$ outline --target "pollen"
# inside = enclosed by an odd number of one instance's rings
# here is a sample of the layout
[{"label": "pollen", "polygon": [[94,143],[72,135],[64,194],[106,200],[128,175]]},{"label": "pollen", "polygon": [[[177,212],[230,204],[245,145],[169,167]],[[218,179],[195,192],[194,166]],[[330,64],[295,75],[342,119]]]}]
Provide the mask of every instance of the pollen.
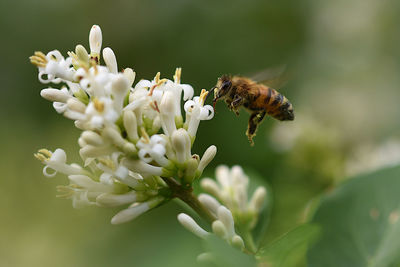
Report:
[{"label": "pollen", "polygon": [[202,90],[200,94],[200,98],[199,101],[201,104],[203,106],[205,102],[207,96],[209,92],[207,90],[203,89]]},{"label": "pollen", "polygon": [[40,51],[38,51],[34,52],[34,55],[29,58],[31,63],[36,66],[39,67],[44,67],[46,66],[48,61],[47,60],[45,54]]},{"label": "pollen", "polygon": [[109,168],[113,170],[114,172],[116,168],[116,167],[112,160],[110,159],[106,159],[100,158],[98,159],[99,163],[100,163]]},{"label": "pollen", "polygon": [[181,78],[181,76],[182,68],[176,68],[175,75],[173,76],[174,80],[175,83],[180,84]]},{"label": "pollen", "polygon": [[156,76],[154,78],[155,83],[158,83],[160,79],[160,72],[157,72]]},{"label": "pollen", "polygon": [[146,131],[144,127],[142,127],[140,128],[141,134],[141,139],[143,143],[148,144],[150,143],[150,139],[149,136]]},{"label": "pollen", "polygon": [[35,157],[36,158],[42,162],[47,161],[45,160],[49,160],[52,155],[52,154],[49,150],[45,149],[40,149],[37,154],[36,152],[34,155]]},{"label": "pollen", "polygon": [[154,79],[156,83],[156,84],[152,86],[148,95],[151,96],[152,96],[154,89],[164,83],[168,81],[167,79],[161,79],[160,81],[160,72],[158,72]]},{"label": "pollen", "polygon": [[104,110],[104,103],[99,100],[96,97],[93,101],[95,109],[99,112],[102,113]]}]

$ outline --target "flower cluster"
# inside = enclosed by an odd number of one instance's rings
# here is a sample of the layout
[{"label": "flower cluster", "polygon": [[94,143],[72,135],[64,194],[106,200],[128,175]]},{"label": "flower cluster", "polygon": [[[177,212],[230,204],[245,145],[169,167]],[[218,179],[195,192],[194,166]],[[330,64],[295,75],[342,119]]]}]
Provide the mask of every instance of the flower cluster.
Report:
[{"label": "flower cluster", "polygon": [[[204,190],[210,194],[200,194],[198,198],[201,203],[216,217],[212,224],[212,230],[216,235],[225,240],[233,246],[243,250],[246,247],[251,250],[255,250],[255,244],[249,239],[243,240],[241,236],[247,236],[255,227],[260,213],[266,201],[266,189],[262,186],[257,187],[249,201],[248,198],[248,185],[249,179],[240,166],[234,166],[230,169],[226,166],[219,166],[216,170],[216,181],[210,178],[202,178],[201,185]],[[200,227],[189,215],[182,213],[178,215],[178,219],[184,227],[196,235],[202,238],[208,237],[209,233]],[[239,232],[240,236],[235,232],[235,228]]]},{"label": "flower cluster", "polygon": [[[81,45],[77,45],[74,52],[69,52],[66,59],[57,49],[48,53],[36,52],[29,60],[39,68],[39,80],[43,83],[61,84],[61,88],[48,87],[41,91],[41,96],[52,102],[55,110],[73,121],[82,132],[78,141],[80,148],[80,155],[84,162],[84,166],[67,163],[66,153],[61,149],[57,149],[53,152],[43,148],[35,155],[44,165],[43,174],[51,178],[58,172],[68,176],[69,185],[57,187],[61,197],[72,199],[74,208],[90,205],[113,207],[125,205],[129,206],[112,217],[112,224],[118,224],[128,221],[174,197],[163,177],[174,177],[180,184],[190,187],[193,181],[201,176],[204,169],[216,154],[216,146],[210,146],[201,158],[191,151],[200,121],[211,119],[214,114],[213,107],[204,104],[208,91],[202,90],[200,96],[193,97],[194,93],[192,86],[181,83],[181,69],[177,67],[173,80],[162,79],[158,72],[153,80],[141,80],[134,86],[135,72],[130,68],[126,68],[119,72],[116,57],[112,49],[107,47],[102,50],[102,33],[99,26],[93,25],[89,35],[90,53]],[[101,52],[105,65],[101,65]],[[182,98],[185,113],[182,115]]]},{"label": "flower cluster", "polygon": [[[41,96],[52,102],[55,110],[73,121],[76,127],[82,131],[78,141],[83,165],[68,163],[65,151],[59,148],[53,151],[41,149],[34,156],[44,164],[43,174],[48,177],[53,177],[58,173],[66,175],[70,184],[58,187],[59,197],[70,198],[75,208],[93,205],[107,207],[126,206],[111,219],[112,224],[124,223],[174,198],[178,198],[185,202],[211,224],[212,232],[234,247],[244,250],[255,252],[254,244],[250,232],[255,226],[265,201],[266,191],[264,187],[258,187],[249,202],[247,196],[248,178],[237,165],[230,170],[225,166],[217,167],[217,182],[209,178],[202,179],[201,185],[208,194],[193,195],[192,182],[199,178],[216,153],[216,148],[213,144],[207,148],[202,157],[192,153],[192,147],[195,140],[200,121],[213,119],[214,109],[205,103],[208,92],[203,89],[199,96],[194,96],[194,89],[188,84],[181,84],[181,68],[177,68],[173,80],[162,78],[158,72],[152,80],[141,80],[134,85],[136,73],[130,68],[126,68],[119,72],[116,57],[112,49],[107,47],[101,50],[102,34],[99,26],[93,25],[89,35],[90,53],[81,45],[77,45],[74,52],[69,52],[65,59],[57,49],[48,53],[36,52],[29,60],[39,68],[39,80],[43,83],[61,84],[60,88],[49,87],[41,90]],[[211,234],[199,226],[189,215],[180,214],[177,219],[188,229],[203,238]],[[101,65],[101,54],[106,65]]]}]

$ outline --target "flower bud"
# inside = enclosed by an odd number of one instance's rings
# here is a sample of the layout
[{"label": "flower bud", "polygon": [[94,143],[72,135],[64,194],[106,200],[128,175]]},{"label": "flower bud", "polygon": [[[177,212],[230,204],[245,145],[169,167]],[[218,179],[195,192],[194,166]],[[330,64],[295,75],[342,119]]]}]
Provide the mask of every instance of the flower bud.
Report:
[{"label": "flower bud", "polygon": [[217,150],[216,146],[212,145],[207,149],[203,155],[203,156],[200,161],[198,169],[200,172],[204,172],[203,171],[208,164],[212,161],[216,154]]},{"label": "flower bud", "polygon": [[201,194],[198,196],[198,200],[209,210],[216,215],[218,210],[218,209],[221,205],[216,199],[211,196],[207,194]]},{"label": "flower bud", "polygon": [[112,49],[108,47],[107,47],[103,49],[103,58],[106,64],[106,65],[111,73],[116,74],[118,73],[118,70],[116,58],[114,53]]},{"label": "flower bud", "polygon": [[191,143],[190,138],[186,130],[182,128],[179,129],[173,132],[171,139],[172,139],[172,144],[173,148],[175,151],[177,159],[178,162],[182,163],[189,159],[191,156]]},{"label": "flower bud", "polygon": [[220,206],[217,212],[218,218],[225,226],[227,230],[227,232],[229,236],[233,236],[235,234],[234,231],[234,222],[233,217],[231,211],[224,206]]},{"label": "flower bud", "polygon": [[81,45],[77,45],[75,49],[75,53],[78,59],[79,63],[79,67],[83,67],[88,68],[89,66],[89,56],[87,50]]},{"label": "flower bud", "polygon": [[135,114],[131,111],[130,110],[126,110],[123,115],[123,120],[124,126],[127,132],[128,137],[131,141],[136,142],[139,138],[137,128],[137,122]]},{"label": "flower bud", "polygon": [[217,183],[213,180],[209,178],[203,178],[200,183],[200,184],[203,189],[204,190],[209,193],[216,197],[219,197],[220,195],[220,191],[221,191]]},{"label": "flower bud", "polygon": [[92,158],[108,155],[109,155],[112,153],[117,151],[116,148],[111,147],[113,146],[101,147],[97,147],[90,145],[88,145],[82,148],[81,148],[79,152],[81,156],[83,159]]},{"label": "flower bud", "polygon": [[71,96],[61,90],[52,88],[47,88],[42,90],[41,89],[40,95],[47,100],[54,102],[59,102],[66,103],[66,102]]},{"label": "flower bud", "polygon": [[255,211],[255,212],[259,212],[264,204],[267,192],[266,191],[265,187],[261,186],[259,186],[255,191],[250,202],[249,207]]},{"label": "flower bud", "polygon": [[129,83],[130,88],[133,84],[135,79],[136,73],[130,68],[125,68],[123,71],[123,75],[127,78],[129,82]]},{"label": "flower bud", "polygon": [[214,233],[218,236],[223,239],[226,239],[227,235],[227,230],[225,226],[220,220],[217,220],[212,223],[212,229]]},{"label": "flower bud", "polygon": [[164,200],[164,198],[159,196],[151,199],[145,202],[141,203],[136,203],[132,204],[129,208],[121,211],[114,216],[111,221],[112,224],[120,224],[134,219],[147,211],[156,207],[161,204]]},{"label": "flower bud", "polygon": [[201,263],[208,264],[213,264],[215,262],[215,258],[213,253],[209,252],[204,252],[206,253],[202,253],[197,256],[197,261]]},{"label": "flower bud", "polygon": [[101,28],[97,25],[93,25],[90,31],[89,36],[89,42],[91,53],[91,57],[97,62],[95,63],[99,63],[100,53],[101,48],[102,44],[102,35]]},{"label": "flower bud", "polygon": [[121,211],[114,216],[111,221],[112,224],[119,224],[127,222],[136,218],[150,209],[149,204],[146,202],[138,204],[137,205]]},{"label": "flower bud", "polygon": [[104,144],[103,139],[100,135],[92,131],[84,131],[83,133],[82,131],[81,137],[87,144],[95,146],[99,146]]},{"label": "flower bud", "polygon": [[244,242],[242,238],[238,235],[237,235],[233,236],[233,237],[231,241],[232,246],[238,249],[242,250],[244,247]]},{"label": "flower bud", "polygon": [[108,127],[104,129],[102,133],[104,137],[111,141],[114,144],[119,147],[123,147],[126,141],[124,140],[119,131],[113,128],[109,127]]},{"label": "flower bud", "polygon": [[196,175],[196,171],[198,167],[198,162],[196,159],[192,158],[190,158],[187,162],[186,168],[185,170],[184,181],[189,184],[192,184],[193,180],[194,180]]},{"label": "flower bud", "polygon": [[159,176],[163,174],[163,171],[161,167],[154,166],[146,163],[140,160],[123,159],[123,165],[125,165],[129,169],[132,171],[142,174],[157,175]]},{"label": "flower bud", "polygon": [[177,217],[179,222],[189,231],[196,235],[197,236],[204,239],[205,238],[210,234],[207,232],[198,225],[193,219],[193,218],[188,215],[184,213],[180,213]]},{"label": "flower bud", "polygon": [[165,134],[169,136],[170,136],[176,131],[175,118],[175,101],[174,97],[175,97],[174,93],[171,91],[166,91],[163,96],[161,102],[160,107],[160,111],[162,122],[162,126]]},{"label": "flower bud", "polygon": [[86,107],[86,105],[82,103],[82,102],[77,99],[73,97],[72,97],[67,100],[67,107],[71,110],[80,113],[85,113]]},{"label": "flower bud", "polygon": [[114,107],[117,112],[121,112],[123,107],[123,103],[126,96],[129,90],[129,81],[122,74],[118,74],[117,78],[113,81],[112,86],[112,91],[114,98]]},{"label": "flower bud", "polygon": [[104,193],[100,195],[96,198],[96,201],[99,205],[109,207],[113,207],[128,204],[140,200],[138,199],[144,200],[143,196],[139,196],[142,194],[139,194],[134,191],[130,191],[130,192],[123,194],[116,194]]}]

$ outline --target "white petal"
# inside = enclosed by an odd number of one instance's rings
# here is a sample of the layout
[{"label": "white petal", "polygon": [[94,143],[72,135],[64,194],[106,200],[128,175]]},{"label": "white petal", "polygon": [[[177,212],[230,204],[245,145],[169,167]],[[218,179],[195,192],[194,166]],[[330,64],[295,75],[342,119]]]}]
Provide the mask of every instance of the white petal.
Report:
[{"label": "white petal", "polygon": [[139,151],[138,155],[141,160],[147,163],[149,163],[153,160],[146,149],[143,149],[139,150]]},{"label": "white petal", "polygon": [[193,219],[193,218],[188,215],[184,213],[180,213],[177,217],[179,222],[188,230],[194,234],[201,238],[206,238],[209,234],[209,233],[200,227]]},{"label": "white petal", "polygon": [[152,83],[148,80],[140,80],[137,84],[136,83],[135,90],[139,88],[147,88],[152,86]]},{"label": "white petal", "polygon": [[58,102],[53,102],[53,106],[55,110],[59,113],[60,113],[60,114],[65,112],[67,108],[67,104],[66,103]]},{"label": "white petal", "polygon": [[96,202],[103,206],[112,207],[131,203],[136,201],[137,197],[137,195],[135,191],[130,191],[130,192],[123,194],[113,194],[105,193],[100,195],[96,198]]},{"label": "white petal", "polygon": [[190,113],[192,112],[192,110],[195,106],[195,102],[192,100],[188,100],[190,101],[186,101],[184,105],[184,108],[185,112]]},{"label": "white petal", "polygon": [[66,161],[66,154],[64,150],[59,148],[55,150],[52,155],[50,159],[52,161],[60,162],[61,163],[65,163]]},{"label": "white petal", "polygon": [[[49,167],[50,166],[45,166],[43,169],[43,173],[46,177],[50,178],[54,177],[57,173],[57,171]],[[49,168],[52,170],[54,171],[51,173],[47,171]]]},{"label": "white petal", "polygon": [[194,94],[194,90],[192,86],[188,84],[183,84],[179,85],[183,88],[184,93],[183,100],[185,101],[192,98]]},{"label": "white petal", "polygon": [[127,222],[134,219],[144,213],[149,210],[149,206],[147,202],[145,202],[135,206],[121,211],[114,216],[111,221],[112,224],[119,224]]}]

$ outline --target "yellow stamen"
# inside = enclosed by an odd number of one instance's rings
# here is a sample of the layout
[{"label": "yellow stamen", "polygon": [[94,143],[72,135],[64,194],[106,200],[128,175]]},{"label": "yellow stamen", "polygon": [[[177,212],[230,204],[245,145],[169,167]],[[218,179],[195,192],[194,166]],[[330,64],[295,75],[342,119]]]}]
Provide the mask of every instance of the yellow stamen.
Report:
[{"label": "yellow stamen", "polygon": [[38,152],[43,154],[49,158],[52,156],[52,152],[46,149],[40,149]]},{"label": "yellow stamen", "polygon": [[174,78],[174,82],[180,84],[181,80],[181,74],[182,68],[176,68],[175,75],[172,77]]},{"label": "yellow stamen", "polygon": [[39,51],[35,51],[33,56],[32,56],[29,58],[31,63],[36,66],[39,67],[44,67],[46,66],[48,61],[47,60],[45,54]]},{"label": "yellow stamen", "polygon": [[154,89],[167,81],[167,79],[158,79],[158,82],[154,85],[152,86],[148,95],[151,96],[153,93]]},{"label": "yellow stamen", "polygon": [[140,128],[141,134],[141,138],[143,143],[147,144],[150,143],[150,139],[149,136],[146,131],[144,127],[142,127]]},{"label": "yellow stamen", "polygon": [[160,79],[160,72],[158,72],[154,78],[155,83],[158,84],[158,83]]},{"label": "yellow stamen", "polygon": [[97,111],[101,113],[102,112],[104,111],[104,103],[99,100],[96,98],[93,99],[94,106]]},{"label": "yellow stamen", "polygon": [[115,166],[114,162],[110,159],[104,159],[100,158],[99,160],[98,158],[99,163],[103,164],[105,166],[113,170],[115,170]]},{"label": "yellow stamen", "polygon": [[202,90],[200,94],[200,96],[199,103],[203,106],[207,96],[209,92],[207,90],[203,89]]},{"label": "yellow stamen", "polygon": [[47,158],[42,154],[38,153],[34,153],[34,157],[38,159],[39,161],[43,162],[47,160]]}]

